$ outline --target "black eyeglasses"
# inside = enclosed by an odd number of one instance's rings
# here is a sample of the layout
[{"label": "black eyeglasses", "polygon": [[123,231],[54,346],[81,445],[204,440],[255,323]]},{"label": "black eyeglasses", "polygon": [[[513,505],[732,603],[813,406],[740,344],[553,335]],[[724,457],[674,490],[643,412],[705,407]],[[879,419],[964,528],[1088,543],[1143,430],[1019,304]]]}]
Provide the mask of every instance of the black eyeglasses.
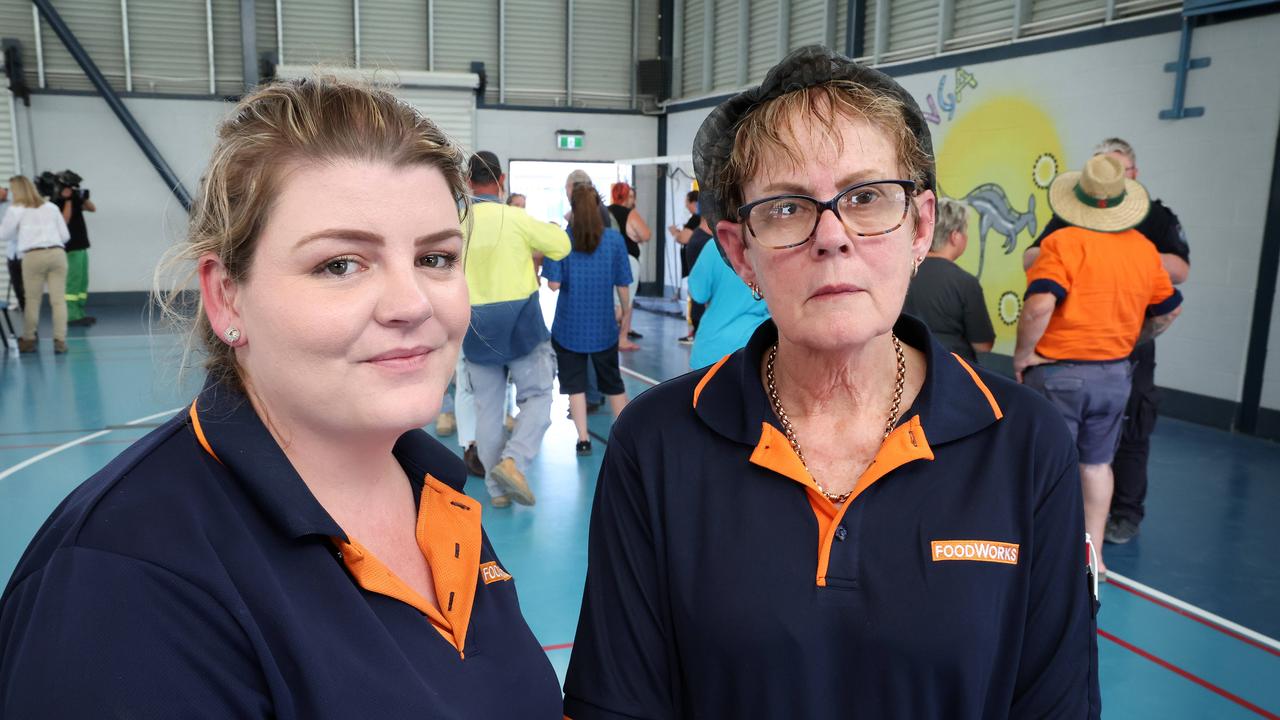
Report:
[{"label": "black eyeglasses", "polygon": [[917,190],[916,182],[907,180],[875,180],[851,185],[826,202],[804,195],[792,194],[769,197],[743,205],[738,210],[738,216],[747,227],[750,234],[760,245],[773,249],[787,249],[805,244],[813,235],[824,211],[831,210],[849,231],[863,237],[887,234],[901,227],[907,216],[911,197]]}]

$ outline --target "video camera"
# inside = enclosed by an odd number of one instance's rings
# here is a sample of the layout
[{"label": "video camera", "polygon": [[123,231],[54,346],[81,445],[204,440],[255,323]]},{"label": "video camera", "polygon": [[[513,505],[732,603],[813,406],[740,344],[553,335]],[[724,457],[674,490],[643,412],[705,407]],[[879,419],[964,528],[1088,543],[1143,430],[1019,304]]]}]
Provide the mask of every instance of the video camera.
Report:
[{"label": "video camera", "polygon": [[87,200],[90,194],[88,189],[82,189],[80,185],[83,179],[80,175],[69,169],[57,173],[50,171],[45,171],[34,180],[38,193],[55,201],[60,199],[63,190],[69,188],[83,200]]}]

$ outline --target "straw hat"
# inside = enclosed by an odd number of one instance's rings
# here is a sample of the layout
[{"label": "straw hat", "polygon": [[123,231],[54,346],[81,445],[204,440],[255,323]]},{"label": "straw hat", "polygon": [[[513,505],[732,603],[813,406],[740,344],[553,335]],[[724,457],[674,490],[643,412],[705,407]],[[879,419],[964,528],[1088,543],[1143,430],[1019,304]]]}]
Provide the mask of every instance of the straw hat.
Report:
[{"label": "straw hat", "polygon": [[1082,172],[1073,171],[1060,173],[1051,183],[1048,194],[1050,206],[1054,213],[1071,225],[1102,232],[1117,232],[1135,227],[1147,216],[1150,205],[1148,193],[1142,185],[1125,177],[1123,166],[1116,158],[1101,153],[1090,158]]}]

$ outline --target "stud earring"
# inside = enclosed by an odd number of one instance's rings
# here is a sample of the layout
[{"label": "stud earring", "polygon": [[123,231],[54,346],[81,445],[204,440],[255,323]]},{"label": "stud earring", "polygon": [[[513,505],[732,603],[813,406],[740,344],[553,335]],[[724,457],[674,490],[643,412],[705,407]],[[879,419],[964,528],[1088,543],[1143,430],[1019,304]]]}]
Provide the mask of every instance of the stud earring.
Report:
[{"label": "stud earring", "polygon": [[224,338],[228,344],[233,344],[238,341],[241,336],[241,333],[239,329],[233,326],[229,326],[223,333]]},{"label": "stud earring", "polygon": [[759,301],[763,300],[763,295],[761,291],[758,286],[754,283],[748,283],[748,287],[750,288],[752,295],[753,300]]}]

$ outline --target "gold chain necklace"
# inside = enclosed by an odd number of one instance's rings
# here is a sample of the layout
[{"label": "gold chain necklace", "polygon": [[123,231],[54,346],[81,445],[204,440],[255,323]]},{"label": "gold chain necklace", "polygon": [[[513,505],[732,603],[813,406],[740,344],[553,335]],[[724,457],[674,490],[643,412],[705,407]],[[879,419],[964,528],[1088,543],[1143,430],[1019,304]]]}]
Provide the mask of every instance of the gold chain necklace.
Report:
[{"label": "gold chain necklace", "polygon": [[[773,408],[783,427],[786,436],[792,448],[804,467],[808,470],[807,464],[795,434],[793,425],[781,403],[776,387],[774,368],[778,347],[777,342],[771,348],[766,367],[767,389]],[[904,352],[898,338],[891,331],[891,339],[896,353],[897,363],[896,385],[892,406],[888,416],[881,442],[886,440],[892,432],[897,418],[904,388],[906,365]],[[852,495],[852,490],[839,495],[828,492],[817,479],[813,478],[814,483],[821,494],[832,503],[839,504],[844,502]]]}]

